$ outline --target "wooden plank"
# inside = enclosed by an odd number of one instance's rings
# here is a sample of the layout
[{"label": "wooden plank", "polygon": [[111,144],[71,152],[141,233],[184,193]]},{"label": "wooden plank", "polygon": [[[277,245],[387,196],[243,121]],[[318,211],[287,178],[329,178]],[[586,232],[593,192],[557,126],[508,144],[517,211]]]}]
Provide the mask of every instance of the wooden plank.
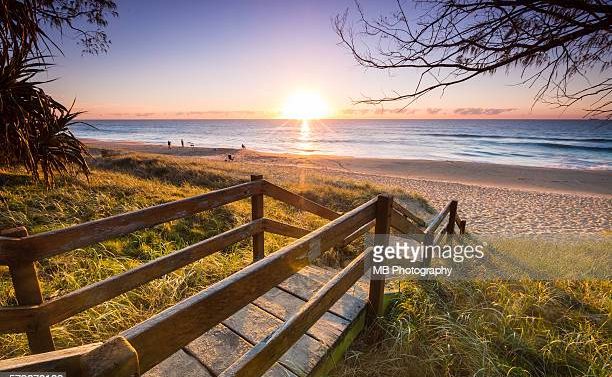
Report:
[{"label": "wooden plank", "polygon": [[449,202],[439,214],[434,217],[427,228],[424,232],[426,234],[431,234],[435,233],[435,232],[441,223],[448,213],[452,202]]},{"label": "wooden plank", "polygon": [[[288,278],[278,285],[278,287],[306,301],[310,300],[316,291],[317,292],[323,285],[323,283],[312,279],[304,275],[300,271]],[[364,301],[348,294],[343,296],[330,308],[330,312],[345,319],[346,320],[351,321],[357,316],[359,312],[365,305]]]},{"label": "wooden plank", "polygon": [[49,301],[43,305],[48,313],[50,323],[57,323],[71,316],[115,297],[148,282],[203,258],[249,237],[253,234],[263,229],[262,220],[260,219],[230,230],[139,266],[133,269],[79,289],[68,294]]},{"label": "wooden plank", "polygon": [[[265,337],[253,348],[227,369],[221,376],[240,376],[247,377],[255,375],[258,371],[267,369],[293,346],[306,332],[338,299],[344,295],[345,291],[355,283],[363,274],[365,263],[366,253],[362,253],[337,275],[320,289],[297,313],[284,323],[269,336]],[[389,202],[389,212],[391,207]]]},{"label": "wooden plank", "polygon": [[360,228],[347,237],[346,237],[344,241],[342,242],[341,247],[344,247],[348,245],[366,233],[372,228],[374,227],[375,223],[376,222],[372,221]]},{"label": "wooden plank", "polygon": [[300,238],[306,235],[311,232],[311,231],[276,221],[271,219],[265,218],[264,221],[264,230],[271,233],[285,236],[295,238]]},{"label": "wooden plank", "polygon": [[[242,184],[196,196],[114,216],[92,221],[62,229],[41,233],[20,239],[17,243],[13,242],[6,242],[0,238],[0,263],[36,261],[74,249],[112,238],[128,234],[137,230],[185,217],[261,193],[262,188],[260,182],[248,182]],[[20,249],[28,250],[28,253],[21,253]]]},{"label": "wooden plank", "polygon": [[[268,337],[278,328],[284,323],[282,321],[252,304],[251,303],[223,322],[226,326],[246,339],[253,344],[258,344]],[[327,348],[321,343],[309,336],[301,334],[301,336],[292,348],[287,350],[277,358],[271,361],[275,362],[277,361],[298,376],[304,376],[308,375],[327,352]],[[272,363],[263,367],[257,371],[267,370]],[[224,371],[221,376],[226,375],[227,371]],[[252,376],[257,375],[253,372]]]},{"label": "wooden plank", "polygon": [[144,374],[143,377],[214,377],[196,358],[188,354],[184,350],[180,350]]},{"label": "wooden plank", "polygon": [[[253,302],[253,304],[283,321],[288,319],[298,311],[306,302],[299,298],[278,288],[274,288]],[[349,321],[327,311],[307,332],[307,334],[328,346],[333,345],[336,340],[349,325]]]},{"label": "wooden plank", "polygon": [[[38,305],[43,303],[43,299],[37,273],[36,267],[33,262],[25,262],[21,263],[13,263],[9,265],[9,270],[18,304],[22,306]],[[37,314],[29,318],[27,336],[29,346],[31,353],[40,353],[53,351],[55,348],[49,325],[47,323],[40,320],[40,316]],[[2,236],[20,238],[29,236],[26,228],[22,226],[16,228],[8,229],[1,232]],[[25,254],[28,250],[21,250]]]},{"label": "wooden plank", "polygon": [[393,208],[399,212],[401,214],[411,220],[419,226],[423,227],[427,226],[426,222],[420,217],[414,214],[399,202],[395,201],[393,205]]},{"label": "wooden plank", "polygon": [[36,305],[32,306],[6,307],[0,308],[0,333],[13,333],[33,331],[35,330],[36,323],[41,320],[43,312],[40,310],[40,306]]},{"label": "wooden plank", "polygon": [[226,369],[237,359],[251,348],[252,345],[224,325],[219,324],[190,343],[184,349],[195,357],[215,376],[219,375]]},{"label": "wooden plank", "polygon": [[86,345],[55,351],[4,360],[0,360],[0,371],[34,371],[67,372],[67,376],[77,376],[81,375],[81,366],[80,362],[81,356],[91,351],[103,343],[93,343]]},{"label": "wooden plank", "polygon": [[[219,375],[236,360],[250,349],[252,348],[252,344],[233,331],[223,324],[219,324],[186,346],[185,350],[202,364],[215,376]],[[262,375],[268,377],[294,377],[295,374],[281,365],[277,363],[268,370]]]},{"label": "wooden plank", "polygon": [[343,359],[344,355],[365,326],[365,307],[357,317],[342,334],[342,335],[333,346],[328,353],[319,363],[315,369],[311,373],[310,377],[328,377],[333,368]]},{"label": "wooden plank", "polygon": [[[262,230],[252,235],[253,261],[256,261],[265,258],[264,234],[263,230]],[[252,221],[258,220],[264,218],[264,197],[263,193],[257,193],[251,197],[251,217]],[[261,182],[263,179],[263,175],[251,175],[251,182]]]},{"label": "wooden plank", "polygon": [[[314,280],[318,281],[322,284],[324,284],[335,277],[335,276],[339,271],[334,269],[316,266],[308,266],[299,271],[300,273]],[[347,294],[349,294],[363,300],[366,300],[368,296],[369,285],[369,281],[366,277],[362,277],[351,287],[347,290]]]},{"label": "wooden plank", "polygon": [[[255,263],[147,320],[121,333],[128,339],[141,356],[141,373],[146,371],[232,314],[269,290],[319,256],[321,252],[337,244],[356,229],[373,219],[375,210],[376,201],[372,200],[364,204],[260,261]],[[165,342],[158,342],[162,338]]]},{"label": "wooden plank", "polygon": [[[389,236],[393,212],[393,197],[388,195],[379,195],[377,202],[375,235],[376,239],[375,243],[385,246],[389,244]],[[370,283],[369,295],[366,318],[368,323],[374,322],[375,318],[383,315],[384,309],[384,298],[385,280],[381,279],[375,280],[371,278]]]},{"label": "wooden plank", "polygon": [[391,226],[403,234],[412,235],[416,234],[420,235],[424,233],[418,226],[406,218],[400,213],[397,210],[393,209],[391,217]]},{"label": "wooden plank", "polygon": [[298,195],[264,180],[263,183],[263,190],[264,194],[293,206],[299,209],[312,213],[329,220],[333,220],[339,217],[341,215],[334,211],[302,196]]}]

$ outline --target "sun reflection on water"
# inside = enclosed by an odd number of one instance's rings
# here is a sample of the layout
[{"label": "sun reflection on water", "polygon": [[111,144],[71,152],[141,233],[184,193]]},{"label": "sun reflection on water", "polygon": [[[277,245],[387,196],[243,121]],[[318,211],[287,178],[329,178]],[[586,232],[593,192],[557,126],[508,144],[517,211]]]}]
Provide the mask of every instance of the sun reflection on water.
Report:
[{"label": "sun reflection on water", "polygon": [[301,120],[300,131],[298,145],[299,153],[304,154],[309,154],[313,152],[313,147],[311,139],[311,128],[310,124],[308,120]]}]

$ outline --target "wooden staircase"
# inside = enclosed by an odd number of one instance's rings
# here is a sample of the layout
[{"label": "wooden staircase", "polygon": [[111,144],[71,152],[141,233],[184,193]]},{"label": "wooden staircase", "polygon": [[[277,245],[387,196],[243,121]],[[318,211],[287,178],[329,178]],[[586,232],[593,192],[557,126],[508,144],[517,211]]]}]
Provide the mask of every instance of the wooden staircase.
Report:
[{"label": "wooden staircase", "polygon": [[[276,330],[293,315],[327,282],[334,276],[337,271],[312,266],[308,266],[301,270],[189,344],[143,375],[149,377],[218,376],[233,363]],[[325,376],[341,354],[337,349],[344,343],[349,343],[363,327],[364,323],[368,284],[366,280],[360,280],[329,309],[263,376]]]},{"label": "wooden staircase", "polygon": [[[377,235],[389,235],[392,228],[401,233],[419,236],[428,244],[436,243],[446,234],[453,234],[456,224],[463,233],[466,223],[457,217],[457,201],[452,201],[428,225],[387,195],[381,195],[342,215],[264,180],[261,176],[252,176],[252,181],[194,197],[53,231],[32,235],[21,232],[12,237],[0,234],[0,264],[9,266],[19,306],[0,308],[0,333],[26,333],[33,355],[0,361],[0,371],[28,371],[67,372],[68,377],[129,376],[309,376],[326,375],[364,326],[383,314],[385,280],[363,280],[369,251],[364,250],[340,271],[312,266],[321,253],[333,247],[342,247],[358,239],[374,227]],[[135,231],[209,210],[246,198],[251,198],[252,220],[247,223],[124,272],[81,288],[62,296],[46,300],[42,296],[34,263],[74,249],[131,233]],[[55,350],[50,328],[61,321],[250,237],[253,242],[253,263],[243,269],[106,341],[62,350]],[[263,217],[264,195],[330,220],[326,225],[314,230],[304,229]],[[294,242],[267,256],[263,254],[264,231],[295,238]],[[440,226],[448,216],[445,227]]]}]

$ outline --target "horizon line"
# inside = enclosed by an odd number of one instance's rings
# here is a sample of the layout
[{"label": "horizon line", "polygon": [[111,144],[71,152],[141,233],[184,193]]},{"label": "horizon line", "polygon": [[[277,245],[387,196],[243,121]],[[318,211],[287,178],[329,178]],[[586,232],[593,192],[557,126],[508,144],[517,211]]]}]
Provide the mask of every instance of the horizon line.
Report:
[{"label": "horizon line", "polygon": [[175,121],[179,120],[183,121],[196,120],[267,120],[290,121],[315,121],[338,120],[368,120],[372,121],[377,120],[395,120],[399,121],[422,120],[441,120],[443,121],[462,120],[542,120],[558,121],[569,120],[596,121],[611,121],[611,119],[599,118],[592,118],[577,117],[573,118],[326,118],[306,119],[284,118],[97,118],[79,119],[75,122],[98,121],[118,121],[122,120],[133,121],[159,121],[166,120]]}]

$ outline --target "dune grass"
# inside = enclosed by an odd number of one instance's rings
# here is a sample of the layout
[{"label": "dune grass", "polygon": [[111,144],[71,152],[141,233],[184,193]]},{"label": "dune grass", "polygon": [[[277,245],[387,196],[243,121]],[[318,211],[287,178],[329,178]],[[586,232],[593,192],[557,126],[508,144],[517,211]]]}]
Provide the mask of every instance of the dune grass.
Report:
[{"label": "dune grass", "polygon": [[[390,281],[397,295],[387,315],[355,343],[342,364],[335,370],[334,377],[446,376],[609,376],[612,368],[612,283],[610,279],[612,240],[608,234],[569,238],[571,242],[559,242],[534,238],[499,238],[485,247],[486,262],[481,263],[493,272],[476,268],[472,271],[462,271],[466,280],[444,281]],[[505,278],[509,276],[535,276],[564,277],[553,280]],[[480,236],[468,235],[472,246]]]},{"label": "dune grass", "polygon": [[503,282],[431,282],[421,281],[402,284],[397,302],[388,315],[355,343],[333,375],[337,377],[362,376],[608,376],[612,367],[612,359],[610,317],[612,284],[608,281],[563,281],[551,282],[537,281]]},{"label": "dune grass", "polygon": [[[611,344],[612,283],[608,280],[578,281],[500,281],[483,282],[401,282],[397,300],[387,316],[359,338],[332,374],[338,377],[361,376],[552,376],[607,376],[612,367]],[[33,234],[193,195],[247,181],[250,173],[263,173],[267,179],[339,211],[348,211],[383,191],[392,193],[398,200],[426,217],[431,210],[420,196],[395,188],[384,188],[361,182],[338,180],[331,176],[293,169],[270,168],[155,155],[132,154],[96,159],[89,183],[79,179],[65,179],[49,190],[30,184],[25,173],[11,169],[0,170],[0,228],[24,224]],[[38,266],[45,298],[57,296],[133,267],[248,221],[251,205],[245,200],[218,209],[111,240],[43,261]],[[63,348],[105,339],[244,267],[252,260],[250,242],[245,241],[53,326],[52,332],[58,348]],[[266,198],[266,216],[311,229],[321,226],[326,221]],[[0,335],[0,356],[4,358],[27,354],[27,343],[24,335]],[[344,265],[360,248],[327,252],[319,262],[337,267]],[[16,304],[6,268],[0,268],[0,306]],[[266,253],[272,252],[291,241],[283,237],[266,235]],[[506,244],[506,248],[534,246]],[[546,252],[545,245],[537,245],[539,251]]]}]

